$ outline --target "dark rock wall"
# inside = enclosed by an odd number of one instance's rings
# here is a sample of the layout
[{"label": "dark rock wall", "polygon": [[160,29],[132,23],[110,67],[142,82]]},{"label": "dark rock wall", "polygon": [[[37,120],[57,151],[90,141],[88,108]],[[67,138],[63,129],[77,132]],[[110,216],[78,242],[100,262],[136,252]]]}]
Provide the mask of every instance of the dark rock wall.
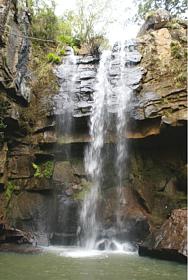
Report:
[{"label": "dark rock wall", "polygon": [[[26,13],[18,10],[13,1],[0,1],[2,8],[1,24],[7,27],[0,30],[0,119],[2,123],[0,130],[1,139],[0,162],[0,224],[11,226],[33,233],[36,237],[39,243],[46,244],[50,242],[72,244],[75,240],[79,221],[78,216],[81,201],[90,186],[84,170],[83,158],[86,145],[90,141],[88,133],[88,120],[92,104],[92,94],[99,58],[88,55],[80,56],[78,66],[78,79],[74,94],[75,98],[74,129],[68,137],[59,134],[57,118],[61,118],[61,113],[53,110],[58,98],[58,80],[52,73],[46,83],[36,85],[34,82],[40,80],[28,60],[36,61],[34,47],[30,48],[31,43],[24,37],[29,29],[29,20]],[[136,65],[136,72],[131,74],[130,80],[134,77],[135,88],[129,112],[129,131],[128,135],[129,155],[129,160],[124,178],[124,190],[129,204],[121,207],[121,214],[127,230],[124,235],[128,238],[132,237],[133,241],[142,241],[148,233],[161,226],[173,209],[185,207],[186,201],[186,92],[185,69],[185,41],[186,31],[185,24],[168,20],[163,25],[146,29],[136,41],[138,52],[130,57]],[[104,179],[103,196],[99,202],[99,207],[102,211],[101,220],[107,230],[113,229],[114,214],[112,210],[116,202],[115,197],[116,175],[112,172],[115,141],[112,134],[107,141],[105,149],[109,151],[110,157],[106,159],[105,167],[109,175]],[[116,75],[114,66],[112,77]],[[16,36],[8,33],[18,34]]]}]

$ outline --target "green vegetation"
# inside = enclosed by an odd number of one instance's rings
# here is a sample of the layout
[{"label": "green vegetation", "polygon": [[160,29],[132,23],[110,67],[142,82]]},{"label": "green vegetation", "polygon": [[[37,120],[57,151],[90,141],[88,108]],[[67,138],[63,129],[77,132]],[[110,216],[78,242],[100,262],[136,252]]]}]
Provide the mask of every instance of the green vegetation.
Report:
[{"label": "green vegetation", "polygon": [[171,21],[169,22],[164,26],[171,29],[177,29],[181,26],[176,22],[173,22]]},{"label": "green vegetation", "polygon": [[5,192],[5,196],[8,202],[9,201],[10,201],[11,198],[14,191],[16,187],[15,184],[9,181],[8,181]]},{"label": "green vegetation", "polygon": [[136,19],[138,21],[141,19],[145,19],[146,15],[149,12],[151,15],[151,11],[154,11],[161,8],[167,10],[170,14],[172,16],[181,16],[181,14],[186,12],[187,6],[187,1],[185,0],[136,0],[137,6],[138,7]]},{"label": "green vegetation", "polygon": [[34,169],[35,170],[34,177],[41,178],[43,178],[43,173],[42,175],[40,166],[34,163],[32,163],[32,166]]},{"label": "green vegetation", "polygon": [[177,87],[175,88],[181,88],[182,86],[183,85],[179,82],[176,82],[175,86]]},{"label": "green vegetation", "polygon": [[59,64],[61,62],[61,58],[57,55],[53,53],[49,53],[47,56],[48,62],[54,63],[55,64]]},{"label": "green vegetation", "polygon": [[174,58],[178,59],[182,58],[183,54],[182,53],[182,49],[181,44],[177,41],[172,41],[171,44],[171,54]]},{"label": "green vegetation", "polygon": [[62,56],[64,56],[66,53],[67,52],[63,49],[59,51],[59,55]]},{"label": "green vegetation", "polygon": [[181,72],[177,75],[176,80],[176,84],[174,85],[178,88],[181,88],[185,86],[186,86],[187,78],[187,72],[185,71],[184,73],[181,69]]},{"label": "green vegetation", "polygon": [[[56,3],[52,0],[47,1],[41,0],[26,0],[28,1],[19,0],[19,7],[30,9],[31,17],[31,36],[49,41],[50,42],[38,41],[34,43],[42,46],[46,46],[46,44],[51,44],[52,47],[56,49],[53,56],[49,53],[48,61],[54,63],[59,63],[58,56],[66,54],[61,51],[67,46],[71,46],[74,50],[77,54],[81,48],[87,45],[89,50],[93,47],[99,47],[99,44],[104,46],[106,45],[105,30],[108,24],[111,20],[109,15],[110,7],[110,0],[77,0],[75,10],[67,11],[59,18],[55,13]],[[95,28],[100,25],[100,28]]]},{"label": "green vegetation", "polygon": [[45,168],[43,172],[44,176],[44,177],[48,179],[52,177],[53,173],[53,168],[54,166],[53,161],[47,161],[44,166]]},{"label": "green vegetation", "polygon": [[177,81],[181,83],[188,81],[187,80],[187,73],[185,72],[180,73],[177,77]]},{"label": "green vegetation", "polygon": [[45,178],[50,179],[52,177],[53,173],[53,168],[54,166],[53,161],[47,161],[46,163],[42,165],[38,165],[34,163],[32,163],[32,165],[35,171],[34,176],[34,177],[41,178]]},{"label": "green vegetation", "polygon": [[[56,47],[49,46],[48,44],[44,47],[39,44],[33,43],[32,46],[32,53],[31,68],[36,78],[31,80],[32,91],[33,89],[34,94],[47,96],[49,94],[51,95],[56,93],[58,89],[58,85],[56,81],[56,78],[53,72],[53,64],[52,62],[48,62],[48,54],[56,52]],[[34,103],[33,105],[32,112],[37,110],[36,109],[36,107]],[[36,112],[38,117],[40,113],[41,113],[42,116],[42,112],[41,112]]]},{"label": "green vegetation", "polygon": [[58,36],[59,28],[58,19],[56,15],[55,14],[55,10],[56,4],[55,6],[55,1],[50,1],[50,2],[39,0],[40,1],[35,0],[37,1],[30,1],[30,3],[28,3],[32,16],[32,35],[35,37],[47,40],[50,40],[55,41],[57,36]]}]

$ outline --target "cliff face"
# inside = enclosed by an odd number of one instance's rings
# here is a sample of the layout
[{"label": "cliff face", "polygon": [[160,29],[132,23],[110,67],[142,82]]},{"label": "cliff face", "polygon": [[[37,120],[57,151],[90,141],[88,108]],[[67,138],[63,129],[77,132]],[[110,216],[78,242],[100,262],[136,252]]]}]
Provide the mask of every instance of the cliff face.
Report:
[{"label": "cliff face", "polygon": [[[31,233],[43,244],[59,242],[70,244],[75,241],[78,221],[78,212],[81,200],[89,187],[89,183],[84,170],[83,158],[85,146],[90,140],[88,133],[88,119],[92,107],[94,87],[99,58],[89,55],[78,57],[76,67],[77,75],[73,92],[74,100],[74,129],[68,137],[62,137],[59,128],[64,111],[58,105],[62,97],[59,92],[58,81],[49,65],[48,73],[43,78],[39,68],[39,54],[35,44],[30,49],[30,41],[23,36],[28,34],[29,26],[29,20],[27,13],[19,11],[13,1],[1,1],[2,25],[7,27],[0,29],[0,83],[1,87],[0,102],[1,137],[0,168],[1,179],[0,186],[0,221],[1,227],[14,227]],[[147,23],[134,44],[138,47],[128,59],[133,63],[134,67],[129,77],[130,83],[134,90],[128,114],[129,123],[128,128],[129,161],[127,165],[128,170],[124,177],[124,183],[128,204],[121,209],[121,213],[126,229],[124,236],[135,241],[140,241],[161,225],[173,209],[185,207],[186,203],[186,71],[185,63],[186,59],[186,25],[182,22],[169,19],[155,25],[155,17]],[[108,172],[108,177],[104,178],[103,197],[100,202],[99,210],[103,213],[101,219],[107,230],[113,227],[114,214],[113,209],[115,193],[116,177],[112,170],[113,156],[115,149],[115,140],[112,134],[105,147],[111,151],[110,156],[105,167]],[[111,76],[112,83],[118,74],[114,57],[114,66]],[[6,234],[3,230],[2,240],[6,241]],[[113,53],[115,58],[116,46],[114,46]],[[62,81],[59,77],[62,86]]]}]

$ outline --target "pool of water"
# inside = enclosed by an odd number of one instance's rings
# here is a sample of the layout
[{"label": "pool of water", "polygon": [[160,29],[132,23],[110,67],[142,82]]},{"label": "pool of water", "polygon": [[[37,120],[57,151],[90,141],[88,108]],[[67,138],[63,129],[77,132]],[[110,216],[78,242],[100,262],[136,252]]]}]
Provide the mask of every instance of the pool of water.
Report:
[{"label": "pool of water", "polygon": [[49,247],[42,253],[38,255],[27,255],[11,253],[0,253],[0,279],[3,280],[122,280],[186,280],[186,266],[178,263],[163,261],[140,257],[136,253],[120,252],[112,253],[114,252],[86,251],[73,248],[53,247]]}]

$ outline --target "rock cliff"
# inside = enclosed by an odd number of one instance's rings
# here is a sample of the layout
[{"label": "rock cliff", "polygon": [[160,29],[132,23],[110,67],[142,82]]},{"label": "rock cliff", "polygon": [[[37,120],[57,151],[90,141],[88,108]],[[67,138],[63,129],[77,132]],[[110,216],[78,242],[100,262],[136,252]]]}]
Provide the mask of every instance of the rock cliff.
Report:
[{"label": "rock cliff", "polygon": [[167,221],[163,224],[161,228],[154,233],[148,236],[144,243],[139,247],[139,254],[145,256],[143,255],[148,255],[152,257],[159,257],[163,259],[171,260],[175,260],[175,261],[179,260],[186,263],[187,261],[187,244],[186,240],[187,236],[187,231],[186,227],[187,219],[187,211],[184,209],[179,209],[177,210],[173,210],[171,215]]},{"label": "rock cliff", "polygon": [[[73,244],[77,236],[78,214],[80,203],[85,193],[90,186],[84,170],[83,157],[85,146],[90,141],[88,133],[88,121],[92,106],[95,79],[100,57],[89,55],[81,55],[77,57],[74,85],[71,92],[73,107],[72,120],[72,129],[68,136],[63,136],[60,129],[63,113],[61,102],[64,92],[60,87],[66,88],[66,82],[56,69],[56,76],[50,64],[44,76],[40,71],[40,52],[42,47],[47,52],[48,48],[43,46],[39,48],[27,38],[29,30],[29,17],[25,11],[20,11],[14,1],[6,1],[0,0],[1,21],[0,26],[0,128],[1,143],[0,158],[0,223],[4,231],[0,229],[0,234],[6,241],[4,228],[14,227],[23,231],[29,232],[35,237],[28,238],[27,242],[32,242],[35,238],[40,244],[59,243]],[[155,24],[155,16],[147,20],[138,37],[132,44],[133,52],[128,59],[134,66],[128,74],[131,85],[134,91],[128,113],[128,132],[129,158],[124,183],[128,204],[120,210],[126,229],[123,235],[135,242],[144,240],[148,234],[152,233],[162,225],[173,209],[186,207],[186,62],[186,25],[183,21],[167,18],[160,24]],[[100,208],[103,214],[101,219],[107,231],[112,230],[114,217],[113,211],[116,176],[112,169],[113,155],[115,148],[115,140],[112,133],[106,141],[106,149],[111,149],[111,155],[105,167],[108,172],[108,178],[104,178],[103,196],[100,202]],[[116,57],[117,44],[113,49],[113,63],[110,74],[111,83],[115,83],[118,72]],[[113,107],[112,114],[116,113],[117,108]],[[67,57],[71,50],[67,49]],[[160,22],[159,14],[156,21]]]}]

